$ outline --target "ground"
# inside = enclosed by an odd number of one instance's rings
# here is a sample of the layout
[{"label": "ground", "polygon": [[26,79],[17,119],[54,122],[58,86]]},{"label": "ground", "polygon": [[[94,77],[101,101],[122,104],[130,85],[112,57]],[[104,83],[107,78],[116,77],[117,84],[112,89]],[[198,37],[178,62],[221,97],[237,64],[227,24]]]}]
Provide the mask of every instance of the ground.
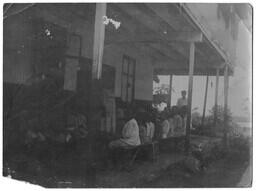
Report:
[{"label": "ground", "polygon": [[[251,166],[248,161],[253,158],[247,153],[252,153],[247,149],[249,144],[244,144],[243,139],[236,139],[231,146],[228,152],[222,152],[214,147],[210,149],[213,157],[207,164],[203,170],[199,171],[190,171],[194,169],[184,162],[187,159],[182,150],[176,149],[170,152],[169,147],[160,153],[157,161],[147,160],[146,158],[142,160],[136,160],[131,169],[123,168],[109,168],[104,165],[100,168],[91,167],[86,165],[86,159],[82,156],[75,152],[65,152],[56,161],[47,165],[26,155],[14,156],[8,162],[4,163],[4,176],[10,176],[15,179],[26,181],[34,184],[38,184],[45,187],[58,188],[74,187],[79,188],[88,187],[111,188],[131,188],[135,187],[152,188],[161,188],[208,187],[242,187],[250,186],[251,172]],[[218,146],[219,139],[209,137],[193,136],[191,139],[191,144],[199,143],[204,145],[204,148],[209,148],[205,146],[213,146],[215,141]]]},{"label": "ground", "polygon": [[196,174],[190,173],[183,169],[182,165],[180,164],[173,166],[171,166],[166,170],[162,172],[162,175],[153,180],[148,182],[144,182],[136,186],[138,187],[153,188],[167,188],[165,187],[172,188],[189,188],[194,187],[192,188],[205,187],[236,187],[240,180],[244,172],[248,165],[248,163],[244,163],[244,164],[239,161],[232,162],[226,159],[222,159],[215,162],[209,166],[209,168],[202,172]]},{"label": "ground", "polygon": [[[194,173],[185,168],[183,164],[183,160],[176,160],[176,163],[171,163],[168,167],[164,168],[165,165],[157,171],[153,170],[144,171],[151,162],[137,162],[134,169],[131,171],[126,171],[122,169],[117,169],[110,172],[97,172],[96,187],[119,187],[119,188],[123,187],[154,188],[170,188],[201,187],[230,187],[245,186],[238,183],[243,179],[243,175],[249,168],[249,163],[241,160],[230,160],[230,158],[222,158],[211,163],[208,168],[203,171]],[[86,183],[86,177],[82,174],[75,176],[68,173],[63,176],[38,177],[31,180],[30,176],[30,183],[38,184],[49,187],[89,187]],[[21,179],[26,181],[26,177],[23,175]],[[169,156],[166,154],[165,158]],[[248,183],[248,176],[247,181]]]}]

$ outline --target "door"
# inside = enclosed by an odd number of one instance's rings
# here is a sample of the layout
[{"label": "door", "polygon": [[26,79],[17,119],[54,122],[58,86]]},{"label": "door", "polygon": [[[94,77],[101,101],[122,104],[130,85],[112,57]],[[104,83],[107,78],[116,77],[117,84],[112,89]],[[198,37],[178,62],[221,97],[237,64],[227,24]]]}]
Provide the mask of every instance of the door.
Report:
[{"label": "door", "polygon": [[134,99],[134,95],[135,79],[135,74],[136,60],[128,56],[124,55],[123,57],[122,74],[121,94],[121,100],[127,103],[131,103]]}]

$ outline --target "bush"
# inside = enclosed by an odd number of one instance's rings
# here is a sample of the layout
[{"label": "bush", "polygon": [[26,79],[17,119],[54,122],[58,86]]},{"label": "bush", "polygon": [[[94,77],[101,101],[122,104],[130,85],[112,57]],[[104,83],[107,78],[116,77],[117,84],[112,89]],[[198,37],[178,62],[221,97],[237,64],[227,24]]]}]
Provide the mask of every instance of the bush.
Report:
[{"label": "bush", "polygon": [[229,143],[230,152],[229,154],[231,159],[234,160],[239,160],[248,161],[250,158],[251,140],[249,138],[242,136],[237,136],[239,137],[234,137],[230,138]]}]

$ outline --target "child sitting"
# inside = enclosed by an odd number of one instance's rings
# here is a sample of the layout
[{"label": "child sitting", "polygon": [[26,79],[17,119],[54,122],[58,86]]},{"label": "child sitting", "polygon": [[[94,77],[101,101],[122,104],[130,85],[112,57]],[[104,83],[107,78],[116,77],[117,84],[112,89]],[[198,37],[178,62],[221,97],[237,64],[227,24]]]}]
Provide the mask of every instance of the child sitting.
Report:
[{"label": "child sitting", "polygon": [[177,106],[173,106],[172,108],[173,118],[174,134],[174,136],[178,136],[183,135],[185,131],[184,131],[185,129],[183,124],[183,120],[181,116]]}]

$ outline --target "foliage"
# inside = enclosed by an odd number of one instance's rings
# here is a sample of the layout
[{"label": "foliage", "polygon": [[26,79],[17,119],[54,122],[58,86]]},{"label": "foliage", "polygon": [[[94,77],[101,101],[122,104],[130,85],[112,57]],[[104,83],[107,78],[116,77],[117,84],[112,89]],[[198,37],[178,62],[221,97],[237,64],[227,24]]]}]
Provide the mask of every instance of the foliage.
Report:
[{"label": "foliage", "polygon": [[[220,105],[217,105],[217,107],[213,106],[211,110],[210,108],[209,114],[210,112],[210,115],[206,117],[206,124],[210,124],[210,125],[214,123],[214,119],[215,109],[216,111],[216,121],[218,125],[223,125],[224,123],[224,107]],[[227,109],[227,119],[228,123],[232,122],[232,114],[230,110],[231,109]]]},{"label": "foliage", "polygon": [[193,112],[191,118],[192,116],[192,125],[197,127],[198,126],[202,125],[201,124],[201,118],[202,118],[199,112]]},{"label": "foliage", "polygon": [[154,87],[153,92],[153,94],[169,94],[169,89],[170,91],[169,85],[165,84],[161,84],[161,86]]},{"label": "foliage", "polygon": [[[217,109],[216,126],[214,124],[214,119],[215,107],[211,107],[213,108],[209,111],[209,115],[205,117],[204,123],[203,127],[201,124],[201,119],[202,119],[201,115],[197,112],[193,112],[192,115],[192,120],[193,128],[195,129],[194,133],[196,134],[200,134],[208,136],[217,136],[221,134],[222,134],[223,130],[224,122],[224,107],[220,105],[218,105],[216,109]],[[231,131],[233,127],[232,116],[232,114],[228,108],[227,115],[228,125],[229,131]]]}]

